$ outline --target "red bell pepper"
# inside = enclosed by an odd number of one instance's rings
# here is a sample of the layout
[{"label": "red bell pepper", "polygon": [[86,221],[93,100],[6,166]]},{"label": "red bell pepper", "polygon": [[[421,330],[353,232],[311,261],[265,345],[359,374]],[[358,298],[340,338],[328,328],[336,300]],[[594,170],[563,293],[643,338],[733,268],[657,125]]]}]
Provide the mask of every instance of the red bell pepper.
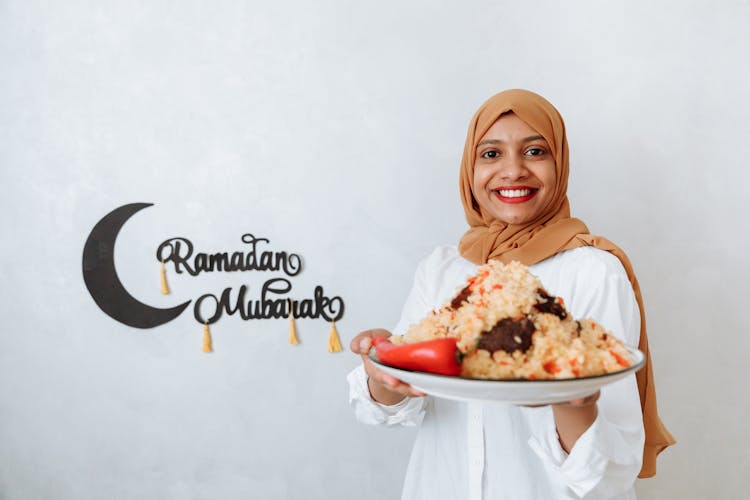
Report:
[{"label": "red bell pepper", "polygon": [[455,338],[443,338],[408,344],[395,344],[384,337],[373,337],[377,358],[380,362],[394,367],[452,376],[458,376],[461,370],[460,357]]}]

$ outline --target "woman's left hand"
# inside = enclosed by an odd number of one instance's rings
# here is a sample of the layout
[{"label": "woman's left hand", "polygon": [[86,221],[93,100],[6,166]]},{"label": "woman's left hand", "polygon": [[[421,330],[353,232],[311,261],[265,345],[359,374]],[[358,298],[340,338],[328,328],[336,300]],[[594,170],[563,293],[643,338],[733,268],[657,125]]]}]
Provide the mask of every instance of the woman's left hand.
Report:
[{"label": "woman's left hand", "polygon": [[593,423],[596,419],[598,412],[597,401],[600,396],[600,391],[589,396],[562,403],[552,404],[552,408],[559,441],[565,452],[569,453],[579,438]]},{"label": "woman's left hand", "polygon": [[584,398],[580,398],[565,402],[553,404],[552,406],[561,406],[577,408],[590,406],[596,404],[600,396],[600,391],[598,391],[593,394]]}]

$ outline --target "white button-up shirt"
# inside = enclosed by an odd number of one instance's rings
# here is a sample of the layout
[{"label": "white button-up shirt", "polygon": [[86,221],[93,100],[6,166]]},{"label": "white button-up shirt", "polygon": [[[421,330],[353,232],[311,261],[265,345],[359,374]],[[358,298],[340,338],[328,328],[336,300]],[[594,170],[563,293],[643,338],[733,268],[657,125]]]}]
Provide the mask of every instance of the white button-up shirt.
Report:
[{"label": "white button-up shirt", "polygon": [[[551,407],[532,408],[480,402],[469,403],[431,397],[407,398],[394,406],[385,406],[372,400],[367,387],[367,376],[361,365],[349,374],[350,400],[358,420],[367,424],[420,426],[404,481],[402,499],[407,500],[479,500],[483,499],[544,500],[575,498],[602,498],[635,499],[634,484],[641,465],[644,436],[639,396],[634,374],[602,388],[597,419],[580,437],[568,455],[559,443]],[[549,293],[563,298],[567,308],[575,318],[593,318],[629,345],[639,345],[640,315],[633,291],[623,267],[614,255],[591,247],[584,247],[563,252],[530,267]],[[455,247],[445,246],[438,248],[419,265],[414,284],[394,333],[403,334],[409,326],[448,301],[477,267],[459,255]]]}]

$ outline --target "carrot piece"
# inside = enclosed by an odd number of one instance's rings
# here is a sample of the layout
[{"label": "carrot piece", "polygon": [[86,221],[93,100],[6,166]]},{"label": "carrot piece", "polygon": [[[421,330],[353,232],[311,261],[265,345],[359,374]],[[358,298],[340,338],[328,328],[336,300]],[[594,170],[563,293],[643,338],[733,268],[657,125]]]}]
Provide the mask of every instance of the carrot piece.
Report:
[{"label": "carrot piece", "polygon": [[560,367],[556,364],[555,360],[551,360],[549,361],[548,361],[543,364],[543,368],[546,372],[554,375],[555,374],[561,371]]},{"label": "carrot piece", "polygon": [[618,364],[624,367],[629,367],[630,363],[623,357],[619,354],[613,350],[610,350],[610,354],[614,357]]}]

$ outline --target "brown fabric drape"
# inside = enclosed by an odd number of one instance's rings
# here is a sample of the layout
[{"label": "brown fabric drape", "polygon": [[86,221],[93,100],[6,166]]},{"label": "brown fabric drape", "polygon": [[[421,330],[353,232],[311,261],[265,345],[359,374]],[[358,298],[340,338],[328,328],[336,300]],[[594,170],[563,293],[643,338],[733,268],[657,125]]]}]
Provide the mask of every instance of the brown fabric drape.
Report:
[{"label": "brown fabric drape", "polygon": [[[460,170],[460,192],[469,228],[459,242],[459,250],[462,256],[477,264],[482,264],[494,259],[509,262],[515,260],[527,265],[532,265],[562,251],[582,246],[592,246],[611,253],[620,260],[631,282],[640,311],[641,321],[639,348],[646,356],[646,364],[636,375],[642,409],[645,432],[643,463],[639,477],[652,477],[656,472],[656,455],[676,442],[658,417],[653,371],[648,345],[645,314],[640,288],[629,259],[621,249],[605,238],[589,234],[588,228],[581,220],[571,217],[566,191],[569,170],[567,142],[564,123],[558,111],[543,97],[525,90],[508,90],[492,97],[480,107],[472,119],[467,136]],[[557,184],[550,204],[537,219],[522,225],[507,224],[497,220],[479,206],[472,190],[476,147],[481,138],[500,116],[511,111],[545,138],[555,159]]]}]

